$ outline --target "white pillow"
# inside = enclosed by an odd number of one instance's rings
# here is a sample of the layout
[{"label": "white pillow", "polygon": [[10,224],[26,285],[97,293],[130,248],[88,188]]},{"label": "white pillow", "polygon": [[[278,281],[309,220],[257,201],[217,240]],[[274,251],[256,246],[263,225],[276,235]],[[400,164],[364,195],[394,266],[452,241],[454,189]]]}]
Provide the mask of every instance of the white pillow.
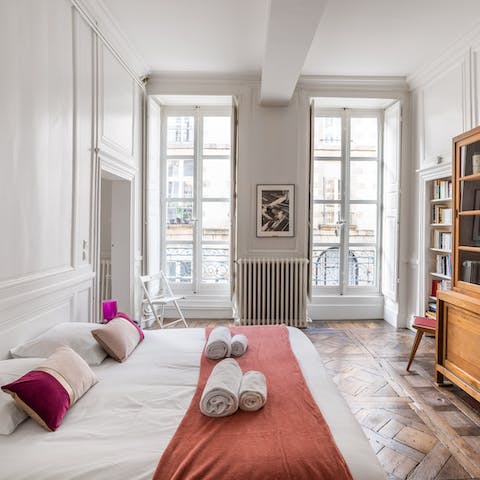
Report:
[{"label": "white pillow", "polygon": [[[0,435],[8,435],[14,431],[18,425],[28,418],[27,414],[17,406],[11,396],[0,390]],[[29,371],[38,367],[45,359],[41,358],[23,358],[19,359],[0,360],[0,386],[8,384],[22,376]]]},{"label": "white pillow", "polygon": [[75,322],[65,322],[57,325],[35,338],[10,350],[11,356],[15,358],[24,357],[50,357],[58,347],[63,345],[71,348],[85,360],[90,365],[99,365],[106,358],[107,354],[105,351],[92,336],[91,331],[99,327],[97,323]]}]

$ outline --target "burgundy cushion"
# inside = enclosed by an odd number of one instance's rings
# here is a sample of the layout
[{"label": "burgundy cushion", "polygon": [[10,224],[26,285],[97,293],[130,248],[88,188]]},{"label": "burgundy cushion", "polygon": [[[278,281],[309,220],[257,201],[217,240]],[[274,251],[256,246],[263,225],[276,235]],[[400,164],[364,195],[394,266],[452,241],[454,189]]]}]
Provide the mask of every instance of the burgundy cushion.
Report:
[{"label": "burgundy cushion", "polygon": [[47,430],[53,431],[58,428],[68,409],[90,388],[97,382],[96,377],[85,361],[69,347],[61,346],[52,355],[33,370],[27,373],[15,381],[1,387],[4,392],[10,394],[20,408]]},{"label": "burgundy cushion", "polygon": [[436,330],[437,324],[437,323],[436,319],[426,317],[416,316],[415,316],[413,324],[413,326],[429,328]]}]

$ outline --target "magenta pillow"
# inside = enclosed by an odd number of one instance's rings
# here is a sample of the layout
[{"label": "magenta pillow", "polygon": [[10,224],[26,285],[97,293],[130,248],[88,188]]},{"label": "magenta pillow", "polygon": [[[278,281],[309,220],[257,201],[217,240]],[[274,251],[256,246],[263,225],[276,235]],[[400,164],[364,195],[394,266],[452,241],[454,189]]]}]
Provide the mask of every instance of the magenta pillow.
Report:
[{"label": "magenta pillow", "polygon": [[55,431],[60,425],[68,409],[87,391],[97,382],[96,376],[84,360],[69,347],[61,346],[54,353],[37,368],[27,373],[15,381],[1,387],[3,391],[11,395],[17,405],[42,426],[50,431]]}]

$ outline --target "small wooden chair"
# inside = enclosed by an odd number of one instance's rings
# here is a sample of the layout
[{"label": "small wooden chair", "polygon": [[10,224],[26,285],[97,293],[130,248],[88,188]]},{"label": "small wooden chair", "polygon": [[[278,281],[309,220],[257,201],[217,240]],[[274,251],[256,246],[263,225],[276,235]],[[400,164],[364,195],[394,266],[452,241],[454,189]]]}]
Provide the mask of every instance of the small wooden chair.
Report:
[{"label": "small wooden chair", "polygon": [[436,335],[437,325],[436,319],[426,317],[416,316],[415,315],[413,325],[411,326],[417,330],[416,334],[410,355],[409,361],[406,370],[409,371],[412,362],[424,333]]}]

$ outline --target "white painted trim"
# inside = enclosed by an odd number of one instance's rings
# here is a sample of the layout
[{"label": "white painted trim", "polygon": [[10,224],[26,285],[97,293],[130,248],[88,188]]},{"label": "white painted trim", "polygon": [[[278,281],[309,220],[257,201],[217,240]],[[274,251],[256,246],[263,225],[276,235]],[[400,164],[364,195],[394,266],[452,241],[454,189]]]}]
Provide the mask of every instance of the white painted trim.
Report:
[{"label": "white painted trim", "polygon": [[70,0],[74,6],[90,25],[95,32],[106,46],[110,49],[124,67],[129,71],[130,75],[136,79],[137,83],[144,89],[144,86],[138,79],[148,74],[150,67],[139,52],[135,48],[123,31],[105,4],[102,0]]},{"label": "white painted trim", "polygon": [[438,77],[453,64],[461,62],[464,59],[466,50],[472,45],[476,45],[480,36],[480,23],[477,23],[473,28],[444,50],[442,54],[431,62],[424,65],[407,77],[407,82],[411,90],[418,89],[424,86]]},{"label": "white painted trim", "polygon": [[313,296],[312,301],[308,308],[309,315],[312,320],[345,320],[358,319],[363,320],[380,319],[384,317],[384,299],[382,295],[373,295],[371,296]]},{"label": "white painted trim", "polygon": [[102,172],[107,172],[124,180],[130,181],[134,181],[135,177],[137,173],[137,168],[129,162],[126,162],[119,158],[110,156],[108,153],[100,152],[98,157],[100,164],[100,177]]},{"label": "white painted trim", "polygon": [[63,297],[70,294],[81,286],[85,289],[91,287],[92,281],[94,274],[90,265],[88,265],[76,271],[60,272],[56,275],[52,275],[38,279],[33,276],[32,277],[3,290],[0,290],[0,310],[4,319],[2,323],[9,323],[15,320],[10,314],[7,314],[7,310],[26,310],[30,312],[36,312],[37,308],[34,306],[38,303],[48,305],[52,297]]},{"label": "white painted trim", "polygon": [[395,91],[408,92],[408,85],[405,77],[401,76],[315,76],[311,76],[301,76],[296,88],[307,89],[331,89],[340,92],[347,90],[377,91]]},{"label": "white painted trim", "polygon": [[107,152],[111,151],[112,156],[125,163],[129,162],[133,164],[135,161],[135,143],[136,117],[135,113],[137,108],[137,97],[136,93],[135,82],[126,68],[121,62],[120,65],[131,78],[131,93],[132,107],[131,114],[132,126],[130,134],[131,136],[131,149],[126,148],[105,135],[105,110],[104,101],[105,97],[104,92],[105,82],[104,59],[104,53],[105,45],[101,44],[98,46],[97,57],[98,89],[98,144],[100,149]]}]

